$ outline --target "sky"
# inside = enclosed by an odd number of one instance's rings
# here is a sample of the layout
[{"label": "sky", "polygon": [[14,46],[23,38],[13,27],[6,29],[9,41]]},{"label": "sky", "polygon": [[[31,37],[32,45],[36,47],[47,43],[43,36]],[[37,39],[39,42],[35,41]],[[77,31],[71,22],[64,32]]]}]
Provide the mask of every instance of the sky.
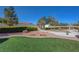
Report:
[{"label": "sky", "polygon": [[[19,22],[29,22],[35,24],[36,24],[39,19],[44,16],[48,17],[46,16],[52,16],[56,18],[56,20],[60,21],[58,22],[69,23],[74,23],[78,21],[79,19],[79,6],[14,6],[16,13],[19,19]],[[4,17],[4,8],[8,6],[0,6],[0,17]]]}]

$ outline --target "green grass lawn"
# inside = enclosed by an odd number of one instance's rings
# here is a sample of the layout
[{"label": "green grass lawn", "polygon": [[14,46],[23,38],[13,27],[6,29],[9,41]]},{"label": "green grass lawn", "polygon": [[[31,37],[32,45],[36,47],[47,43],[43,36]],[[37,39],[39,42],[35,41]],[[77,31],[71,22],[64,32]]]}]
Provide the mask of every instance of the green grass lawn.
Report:
[{"label": "green grass lawn", "polygon": [[75,41],[69,40],[60,39],[46,38],[33,38],[19,37],[11,37],[13,38],[2,40],[0,40],[0,51],[4,51],[2,52],[7,51],[9,51],[14,52],[12,51],[17,52],[15,51],[20,52],[27,51],[30,52],[32,51],[35,52],[33,51],[38,52],[43,51],[43,52],[47,51],[46,52],[54,51],[55,52],[60,51],[58,52],[67,51],[79,51],[79,41]]}]

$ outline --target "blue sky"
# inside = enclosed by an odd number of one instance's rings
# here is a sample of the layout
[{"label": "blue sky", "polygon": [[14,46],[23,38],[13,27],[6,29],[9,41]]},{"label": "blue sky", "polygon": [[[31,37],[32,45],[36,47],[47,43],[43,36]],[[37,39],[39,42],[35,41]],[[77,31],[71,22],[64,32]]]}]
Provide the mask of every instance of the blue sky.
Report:
[{"label": "blue sky", "polygon": [[[78,21],[79,19],[79,7],[77,6],[14,6],[15,8],[15,12],[16,10],[17,15],[19,18],[19,22],[30,22],[36,24],[40,17],[41,18],[43,16],[54,16],[59,22],[68,23],[74,23]],[[0,17],[4,17],[4,13],[3,15],[4,12],[4,8],[8,6],[0,6]]]}]

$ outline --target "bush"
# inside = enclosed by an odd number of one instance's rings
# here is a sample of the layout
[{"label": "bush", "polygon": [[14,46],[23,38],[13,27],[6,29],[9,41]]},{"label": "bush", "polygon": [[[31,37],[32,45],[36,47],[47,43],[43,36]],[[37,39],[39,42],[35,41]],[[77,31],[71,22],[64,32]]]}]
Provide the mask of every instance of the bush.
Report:
[{"label": "bush", "polygon": [[26,29],[29,31],[33,31],[37,30],[37,27],[32,26],[28,26]]},{"label": "bush", "polygon": [[10,33],[17,32],[21,32],[27,28],[25,27],[18,27],[10,26],[12,27],[8,27],[0,28],[0,33]]},{"label": "bush", "polygon": [[32,31],[38,30],[37,29],[37,27],[30,26],[20,27],[12,26],[8,26],[10,27],[6,27],[0,28],[0,33],[10,33],[19,32],[23,32],[23,30]]}]

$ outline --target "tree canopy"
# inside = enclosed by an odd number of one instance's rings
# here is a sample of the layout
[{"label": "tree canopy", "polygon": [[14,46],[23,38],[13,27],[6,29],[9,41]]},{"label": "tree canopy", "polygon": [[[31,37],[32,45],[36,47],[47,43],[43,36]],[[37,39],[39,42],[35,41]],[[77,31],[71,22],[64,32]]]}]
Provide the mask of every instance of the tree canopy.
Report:
[{"label": "tree canopy", "polygon": [[52,26],[56,26],[59,25],[59,22],[57,21],[55,17],[50,16],[46,17],[44,17],[46,16],[42,17],[38,20],[38,24],[44,27],[47,23],[48,24]]},{"label": "tree canopy", "polygon": [[18,24],[18,18],[14,9],[14,7],[10,6],[11,7],[4,8],[4,15],[7,20],[7,24],[11,26],[16,25],[14,24]]}]

